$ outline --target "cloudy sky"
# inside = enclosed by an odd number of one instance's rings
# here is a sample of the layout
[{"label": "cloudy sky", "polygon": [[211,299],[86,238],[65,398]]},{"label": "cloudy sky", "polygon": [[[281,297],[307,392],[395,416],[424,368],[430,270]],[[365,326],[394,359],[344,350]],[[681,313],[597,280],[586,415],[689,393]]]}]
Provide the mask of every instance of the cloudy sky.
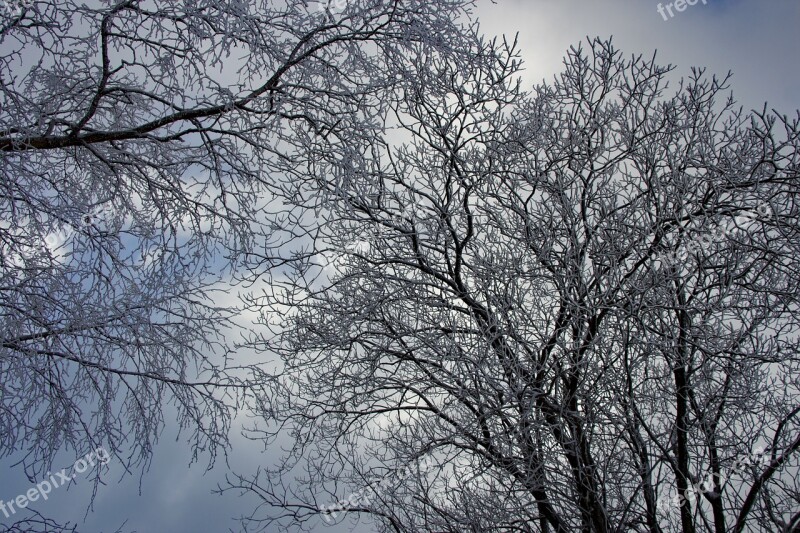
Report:
[{"label": "cloudy sky", "polygon": [[[642,54],[649,58],[656,50],[659,63],[677,65],[677,76],[689,74],[691,66],[707,67],[711,73],[723,75],[730,70],[734,75],[731,85],[735,98],[747,110],[762,107],[765,102],[782,114],[794,115],[800,106],[800,71],[797,58],[800,51],[800,0],[708,0],[705,6],[701,0],[665,21],[653,0],[499,0],[495,3],[481,0],[476,14],[486,35],[518,34],[525,66],[525,81],[527,85],[550,79],[559,71],[565,50],[590,36],[613,37],[615,45],[626,54]],[[232,518],[252,511],[258,502],[251,496],[240,498],[234,493],[212,496],[211,491],[224,479],[225,463],[205,473],[203,461],[189,468],[190,451],[181,440],[176,441],[176,428],[168,428],[155,452],[152,468],[142,477],[126,475],[121,483],[100,487],[93,510],[84,521],[91,484],[78,478],[75,488],[54,490],[47,502],[39,502],[37,509],[49,517],[81,523],[80,531],[114,531],[126,521],[125,531],[154,532],[210,532],[239,530]],[[228,464],[235,470],[244,473],[271,462],[280,452],[276,450],[264,450],[235,436]],[[0,462],[3,471],[0,499],[8,501],[31,486],[9,459]],[[368,524],[346,524],[330,529],[320,524],[316,531],[370,531]]]}]

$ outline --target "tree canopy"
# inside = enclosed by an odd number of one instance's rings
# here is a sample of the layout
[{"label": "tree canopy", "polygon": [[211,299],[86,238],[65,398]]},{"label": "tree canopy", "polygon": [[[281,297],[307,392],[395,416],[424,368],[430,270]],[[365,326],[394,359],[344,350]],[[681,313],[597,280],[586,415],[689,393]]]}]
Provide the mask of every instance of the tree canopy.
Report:
[{"label": "tree canopy", "polygon": [[[355,0],[330,2],[247,0],[33,0],[0,13],[0,455],[17,457],[31,481],[41,479],[61,453],[82,455],[103,445],[126,470],[146,469],[168,414],[175,412],[197,458],[226,452],[233,416],[242,409],[256,417],[249,436],[273,446],[290,443],[280,463],[232,474],[222,492],[244,490],[260,500],[242,526],[248,530],[306,530],[317,524],[367,516],[381,532],[800,531],[798,343],[798,173],[800,116],[740,109],[728,93],[729,81],[697,69],[670,90],[674,69],[642,56],[625,57],[609,40],[592,39],[567,51],[562,74],[525,91],[516,41],[483,39],[464,0]],[[3,530],[58,529],[51,519],[37,514]],[[242,313],[256,313],[258,323],[242,330]]]},{"label": "tree canopy", "polygon": [[[798,218],[798,120],[771,113],[743,113],[727,93],[727,81],[696,70],[671,93],[665,84],[673,69],[641,57],[626,58],[608,41],[593,40],[568,52],[562,74],[527,93],[520,90],[515,46],[499,42],[486,51],[487,60],[464,65],[433,57],[420,64],[386,119],[399,130],[350,148],[346,159],[331,145],[291,175],[296,187],[322,188],[331,216],[321,225],[318,252],[333,244],[340,252],[327,270],[309,262],[275,283],[275,291],[252,303],[266,313],[293,309],[283,329],[254,338],[253,346],[282,356],[282,372],[263,411],[269,438],[289,432],[295,445],[278,467],[230,479],[230,486],[255,491],[271,509],[253,517],[253,525],[301,528],[315,513],[335,521],[369,515],[380,531],[794,531],[799,521],[796,458],[800,441],[797,378]],[[677,250],[680,263],[661,259]]]},{"label": "tree canopy", "polygon": [[386,104],[382,95],[404,81],[402,75],[424,50],[457,56],[472,30],[453,19],[467,19],[470,3],[459,0],[352,1],[345,6],[304,1],[177,0],[55,1],[35,0],[3,12],[0,27],[0,349],[0,455],[18,458],[32,482],[42,478],[60,452],[79,455],[103,445],[125,469],[148,465],[157,436],[174,410],[196,456],[226,450],[232,415],[270,379],[263,366],[235,356],[236,287],[286,263],[283,246],[304,236],[295,215],[272,207],[277,200],[271,190],[293,152],[311,139],[366,137],[383,126],[377,120]]}]

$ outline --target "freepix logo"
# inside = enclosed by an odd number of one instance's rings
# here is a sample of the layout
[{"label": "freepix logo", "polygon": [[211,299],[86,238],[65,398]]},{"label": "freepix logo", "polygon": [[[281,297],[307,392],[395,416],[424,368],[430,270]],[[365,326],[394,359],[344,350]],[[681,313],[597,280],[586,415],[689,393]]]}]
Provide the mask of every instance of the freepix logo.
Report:
[{"label": "freepix logo", "polygon": [[707,0],[674,0],[675,1],[666,4],[660,3],[657,6],[657,10],[664,20],[667,21],[675,16],[673,9],[678,12],[684,12],[688,6],[694,6],[700,1],[701,1],[703,5],[707,5]]},{"label": "freepix logo", "polygon": [[748,466],[759,467],[767,467],[770,463],[770,458],[765,453],[765,448],[761,446],[756,448],[751,454],[742,456],[736,459],[727,472],[721,471],[717,473],[708,472],[705,479],[700,478],[693,484],[689,484],[682,494],[678,491],[672,496],[665,493],[657,500],[656,505],[660,510],[665,511],[670,507],[681,507],[693,500],[696,501],[702,494],[721,491],[733,475],[746,475]]},{"label": "freepix logo", "polygon": [[25,494],[21,494],[7,502],[0,500],[0,511],[8,518],[15,514],[17,510],[26,508],[31,503],[40,499],[47,500],[52,490],[68,483],[76,478],[76,473],[82,473],[91,467],[95,467],[96,461],[105,466],[110,460],[111,456],[102,446],[76,461],[70,469],[64,469],[53,474],[47,472],[49,477],[27,490]]},{"label": "freepix logo", "polygon": [[321,12],[328,11],[333,13],[344,10],[347,5],[348,0],[327,0],[323,1],[317,2],[317,11]]},{"label": "freepix logo", "polygon": [[[88,231],[113,219],[114,212],[110,205],[96,207],[82,215],[79,220],[56,228],[45,235],[37,234],[39,230],[27,219],[20,223],[14,224],[8,221],[0,221],[1,227],[10,228],[16,227],[17,236],[21,231],[33,237],[26,243],[6,252],[6,263],[11,267],[18,269],[23,269],[47,256],[59,260],[64,259],[66,252],[66,245],[76,234]],[[19,228],[23,226],[27,226],[27,233]]]},{"label": "freepix logo", "polygon": [[24,9],[30,8],[33,4],[33,0],[0,0],[0,14],[10,18],[17,17],[21,15]]},{"label": "freepix logo", "polygon": [[760,220],[766,220],[773,216],[773,211],[768,203],[763,202],[751,210],[745,210],[733,218],[712,226],[705,232],[695,234],[685,242],[681,243],[676,250],[665,252],[655,257],[656,261],[662,266],[669,268],[685,266],[685,262],[689,255],[700,251],[709,249],[712,245],[747,231],[753,231],[754,223]]}]

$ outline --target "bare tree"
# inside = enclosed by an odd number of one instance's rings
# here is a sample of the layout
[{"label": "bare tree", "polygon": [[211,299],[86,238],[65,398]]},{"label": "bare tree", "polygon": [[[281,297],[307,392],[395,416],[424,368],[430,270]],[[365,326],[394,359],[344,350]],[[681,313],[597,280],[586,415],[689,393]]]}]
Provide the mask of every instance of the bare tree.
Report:
[{"label": "bare tree", "polygon": [[38,512],[34,512],[32,517],[18,521],[8,526],[4,525],[0,525],[0,532],[5,533],[26,533],[32,531],[45,531],[55,533],[76,533],[77,529],[77,525],[61,525],[43,516]]},{"label": "bare tree", "polygon": [[280,247],[298,237],[290,213],[271,209],[270,185],[297,147],[316,137],[363,138],[383,127],[376,119],[387,104],[381,96],[396,85],[422,49],[457,54],[463,29],[451,20],[471,5],[460,0],[353,0],[345,5],[292,0],[196,0],[36,1],[22,2],[0,20],[0,214],[0,455],[23,454],[21,462],[32,481],[50,468],[57,453],[105,447],[126,467],[146,465],[164,422],[162,407],[173,404],[196,454],[224,449],[232,412],[264,376],[258,366],[238,366],[230,357],[233,344],[225,337],[236,309],[222,299],[240,276],[275,268],[287,260]]},{"label": "bare tree", "polygon": [[[252,308],[286,316],[280,327],[251,339],[253,346],[280,354],[281,372],[261,407],[266,423],[252,437],[270,440],[289,433],[295,444],[280,466],[229,480],[231,487],[256,493],[269,508],[251,516],[249,525],[305,528],[313,518],[371,517],[381,531],[585,531],[796,531],[800,498],[796,461],[800,444],[797,329],[798,325],[798,120],[765,112],[744,113],[726,93],[727,81],[696,71],[669,96],[665,82],[673,70],[641,57],[626,59],[607,41],[569,50],[562,75],[526,95],[515,81],[519,67],[514,45],[489,43],[470,65],[431,55],[420,66],[391,108],[399,132],[351,146],[349,159],[311,157],[291,175],[297,191],[322,186],[327,217],[316,242],[320,260],[274,281],[273,291],[252,298]],[[684,255],[677,265],[659,259],[675,250]]]}]

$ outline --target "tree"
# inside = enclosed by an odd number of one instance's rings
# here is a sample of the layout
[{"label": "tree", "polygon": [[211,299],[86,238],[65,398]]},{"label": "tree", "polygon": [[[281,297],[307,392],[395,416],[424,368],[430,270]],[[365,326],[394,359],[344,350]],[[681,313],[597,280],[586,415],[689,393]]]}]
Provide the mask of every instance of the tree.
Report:
[{"label": "tree", "polygon": [[[294,443],[281,465],[229,480],[230,487],[256,493],[270,510],[252,516],[249,525],[304,529],[312,518],[371,517],[380,531],[797,531],[800,501],[796,466],[800,436],[797,372],[798,282],[798,120],[765,111],[745,113],[725,94],[728,82],[696,70],[668,96],[666,82],[673,69],[640,57],[625,59],[608,41],[592,40],[587,47],[569,49],[562,75],[523,94],[516,79],[519,67],[514,45],[489,43],[476,61],[463,65],[431,53],[392,103],[390,119],[400,130],[350,147],[350,158],[311,157],[290,176],[296,191],[318,186],[329,194],[307,200],[287,187],[286,197],[328,213],[312,252],[337,259],[329,269],[309,260],[251,303],[254,310],[287,315],[281,327],[252,337],[252,346],[280,355],[281,371],[260,408],[266,423],[252,437],[269,440],[290,433]],[[677,265],[659,259],[674,251],[684,258]],[[335,144],[322,154],[339,154]]]},{"label": "tree", "polygon": [[223,299],[237,282],[255,272],[259,275],[288,261],[281,247],[302,235],[271,206],[270,185],[296,147],[315,138],[366,136],[382,126],[374,121],[385,105],[382,98],[423,49],[456,55],[465,31],[450,18],[467,11],[471,3],[458,0],[353,0],[346,5],[309,2],[305,0],[115,1],[35,0],[6,11],[0,24],[0,214],[0,427],[0,455],[23,454],[21,462],[31,480],[39,479],[59,453],[106,447],[124,467],[146,466],[164,422],[164,403],[173,404],[197,454],[225,449],[232,412],[266,376],[258,365],[238,365],[232,357],[235,304]]}]

